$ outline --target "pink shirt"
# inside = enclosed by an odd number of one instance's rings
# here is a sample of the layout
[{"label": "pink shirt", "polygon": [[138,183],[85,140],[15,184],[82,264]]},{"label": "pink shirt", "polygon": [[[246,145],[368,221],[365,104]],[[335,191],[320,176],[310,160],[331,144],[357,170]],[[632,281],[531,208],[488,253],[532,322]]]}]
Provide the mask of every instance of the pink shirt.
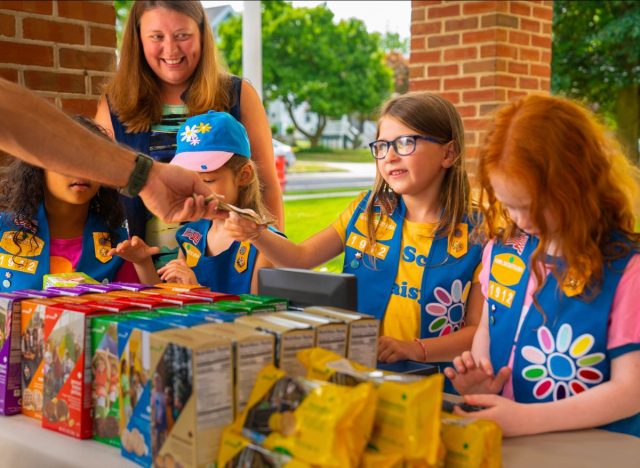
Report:
[{"label": "pink shirt", "polygon": [[[50,239],[50,273],[63,273],[75,271],[82,252],[82,237],[67,239]],[[114,281],[127,282],[140,282],[133,266],[130,262],[125,262],[116,275]]]},{"label": "pink shirt", "polygon": [[[640,301],[640,254],[635,254],[627,265],[614,295],[609,322],[607,341],[607,349],[610,350],[630,344],[640,344],[640,314],[638,314],[638,305]],[[488,292],[491,252],[494,241],[490,241],[483,251],[482,268],[479,279],[484,297],[488,298]],[[514,342],[517,341],[522,323],[533,301],[533,293],[538,287],[535,275],[531,274],[527,286],[525,298],[520,315]],[[513,399],[513,388],[511,379],[504,385],[503,396]],[[515,345],[511,353],[508,366],[513,367]]]}]

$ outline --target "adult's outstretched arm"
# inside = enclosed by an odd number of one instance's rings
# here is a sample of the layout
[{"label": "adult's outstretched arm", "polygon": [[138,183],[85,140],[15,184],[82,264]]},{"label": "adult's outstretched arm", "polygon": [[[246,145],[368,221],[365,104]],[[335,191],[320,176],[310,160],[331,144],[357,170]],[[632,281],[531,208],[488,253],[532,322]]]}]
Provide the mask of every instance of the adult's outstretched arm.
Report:
[{"label": "adult's outstretched arm", "polygon": [[[0,149],[26,162],[56,172],[90,179],[109,186],[122,187],[126,185],[135,164],[135,152],[104,139],[78,124],[50,103],[27,89],[0,78]],[[150,211],[166,221],[172,222],[212,217],[215,212],[215,202],[205,205],[204,198],[211,192],[195,173],[176,167],[154,162],[147,181],[140,194]]]}]

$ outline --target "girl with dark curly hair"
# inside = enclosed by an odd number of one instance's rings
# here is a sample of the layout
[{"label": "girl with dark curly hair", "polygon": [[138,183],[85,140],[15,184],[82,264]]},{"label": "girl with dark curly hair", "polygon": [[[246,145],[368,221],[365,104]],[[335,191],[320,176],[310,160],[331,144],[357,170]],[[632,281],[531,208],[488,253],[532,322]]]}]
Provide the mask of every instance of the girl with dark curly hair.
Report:
[{"label": "girl with dark curly hair", "polygon": [[[20,289],[41,288],[44,274],[80,271],[99,281],[109,280],[136,281],[137,277],[132,266],[118,257],[108,256],[110,248],[128,237],[127,229],[123,226],[124,218],[117,191],[88,180],[48,171],[17,160],[7,168],[3,178],[2,211],[0,215],[0,292],[6,292]],[[89,119],[80,116],[75,119],[88,128],[108,138],[103,129]]]}]

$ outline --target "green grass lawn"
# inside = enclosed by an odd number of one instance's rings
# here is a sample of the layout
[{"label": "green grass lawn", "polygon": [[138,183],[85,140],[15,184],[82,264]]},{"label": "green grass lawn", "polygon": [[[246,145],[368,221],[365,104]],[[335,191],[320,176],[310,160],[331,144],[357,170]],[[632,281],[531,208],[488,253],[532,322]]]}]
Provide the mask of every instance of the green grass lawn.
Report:
[{"label": "green grass lawn", "polygon": [[[286,228],[285,232],[288,238],[294,242],[299,243],[333,223],[341,212],[347,207],[354,197],[337,197],[317,199],[301,200],[289,201],[285,202],[285,218]],[[328,271],[338,273],[342,271],[344,253],[315,269],[317,270]]]},{"label": "green grass lawn", "polygon": [[326,193],[328,197],[351,197],[355,192],[359,192],[367,190],[364,188],[339,188],[333,189],[329,191],[325,188],[321,189],[314,189],[294,191],[289,191],[285,189],[285,194],[290,195],[301,195]]}]

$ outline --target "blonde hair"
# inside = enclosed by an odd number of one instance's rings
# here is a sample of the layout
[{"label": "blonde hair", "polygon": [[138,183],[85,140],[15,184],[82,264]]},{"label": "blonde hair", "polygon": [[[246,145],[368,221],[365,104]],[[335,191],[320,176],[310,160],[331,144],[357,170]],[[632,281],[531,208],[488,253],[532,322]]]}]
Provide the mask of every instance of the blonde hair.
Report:
[{"label": "blonde hair", "polygon": [[[640,235],[634,233],[639,193],[640,170],[626,157],[619,144],[591,112],[574,102],[560,97],[537,95],[529,95],[498,109],[479,154],[478,167],[478,179],[481,186],[482,224],[480,228],[486,236],[505,241],[518,229],[496,198],[489,179],[490,174],[500,173],[511,180],[523,184],[531,195],[530,215],[539,232],[540,242],[531,259],[538,284],[542,287],[544,274],[541,268],[552,237],[557,243],[566,266],[552,265],[552,272],[561,286],[568,280],[584,285],[587,298],[598,293],[606,263],[629,253],[630,249],[637,248]],[[545,218],[545,211],[558,222],[557,230],[551,233]],[[613,239],[614,232],[631,241],[632,246]]]},{"label": "blonde hair", "polygon": [[243,156],[233,155],[222,167],[230,169],[234,175],[238,174],[247,164],[251,167],[251,177],[246,184],[239,185],[238,192],[238,199],[236,203],[239,208],[248,208],[253,210],[263,219],[272,221],[274,219],[273,215],[269,212],[264,203],[262,195],[262,189],[258,175],[257,167],[253,161]]},{"label": "blonde hair", "polygon": [[[446,170],[439,196],[439,201],[443,211],[435,233],[440,236],[449,236],[454,232],[456,225],[462,221],[464,215],[470,214],[470,188],[465,165],[465,154],[464,131],[462,121],[453,104],[437,95],[424,92],[412,92],[391,99],[383,105],[378,122],[378,136],[381,120],[386,117],[392,117],[420,134],[431,136],[445,143],[453,141],[456,158],[452,166]],[[366,206],[367,224],[367,234],[369,245],[375,245],[377,227],[381,225],[380,220],[375,221],[374,206],[379,203],[383,215],[390,216],[399,199],[376,168],[376,177],[370,198]]]},{"label": "blonde hair", "polygon": [[106,90],[111,108],[129,132],[135,133],[149,130],[153,124],[161,121],[163,104],[161,96],[159,80],[146,61],[140,36],[140,20],[145,11],[157,8],[165,8],[188,16],[194,20],[198,26],[201,36],[201,58],[193,73],[186,100],[189,116],[205,113],[209,110],[228,111],[233,105],[229,92],[230,76],[223,69],[219,62],[212,31],[208,24],[206,15],[201,3],[195,0],[167,1],[153,0],[155,1],[136,1],[131,10],[123,35],[119,66],[111,82],[107,85]]}]

